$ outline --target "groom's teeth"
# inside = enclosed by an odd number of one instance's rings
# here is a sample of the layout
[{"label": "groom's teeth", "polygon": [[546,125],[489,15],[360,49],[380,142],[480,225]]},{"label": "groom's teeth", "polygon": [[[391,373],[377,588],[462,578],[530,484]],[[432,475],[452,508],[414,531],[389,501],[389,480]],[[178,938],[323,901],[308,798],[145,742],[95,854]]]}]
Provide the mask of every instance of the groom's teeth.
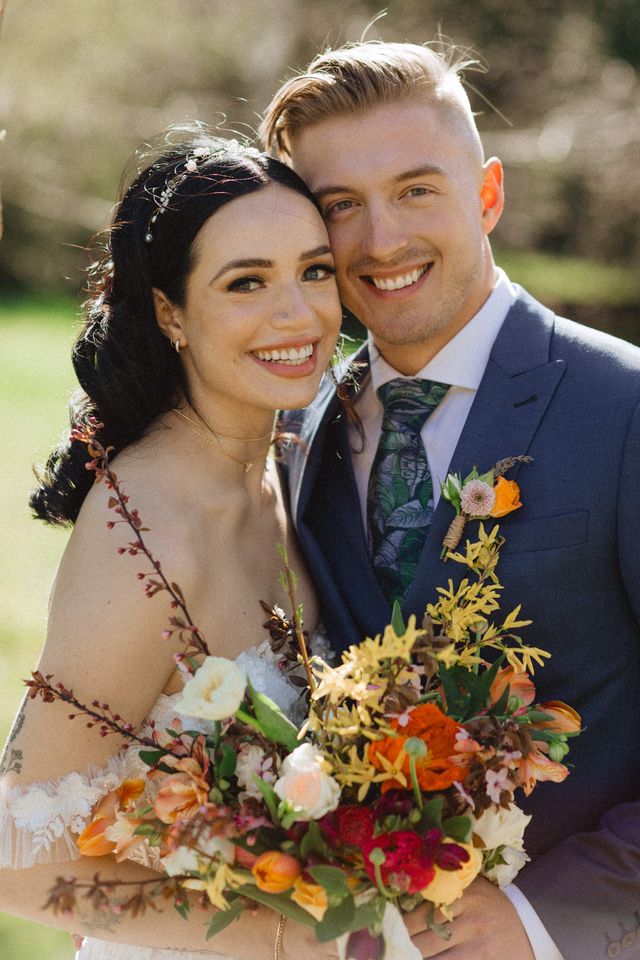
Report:
[{"label": "groom's teeth", "polygon": [[416,269],[410,273],[404,275],[400,275],[394,278],[378,278],[372,275],[371,280],[377,289],[390,291],[400,289],[406,286],[416,283],[427,270],[428,264],[423,267]]},{"label": "groom's teeth", "polygon": [[311,356],[313,352],[313,344],[308,344],[299,348],[287,348],[278,350],[262,351],[255,351],[255,355],[262,361],[285,363],[292,365],[300,365],[306,362]]}]

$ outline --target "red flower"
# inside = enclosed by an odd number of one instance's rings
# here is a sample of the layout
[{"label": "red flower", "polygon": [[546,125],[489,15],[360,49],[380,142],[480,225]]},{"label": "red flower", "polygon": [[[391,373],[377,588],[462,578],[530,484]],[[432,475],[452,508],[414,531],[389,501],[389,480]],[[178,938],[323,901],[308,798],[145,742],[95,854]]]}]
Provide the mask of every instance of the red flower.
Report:
[{"label": "red flower", "polygon": [[457,844],[449,842],[443,843],[443,837],[439,829],[433,827],[424,837],[425,848],[438,867],[444,870],[454,871],[459,869],[461,865],[469,860],[469,853],[461,846]]},{"label": "red flower", "polygon": [[338,833],[338,837],[341,842],[361,847],[373,836],[375,821],[371,808],[354,805],[346,805],[338,808],[336,812]]},{"label": "red flower", "polygon": [[434,865],[435,861],[434,853],[425,842],[426,839],[411,831],[394,831],[368,840],[363,846],[364,862],[365,869],[371,880],[375,883],[376,879],[374,864],[369,860],[373,849],[380,849],[384,853],[385,861],[380,867],[382,880],[385,885],[410,894],[418,892],[427,886],[435,875]]}]

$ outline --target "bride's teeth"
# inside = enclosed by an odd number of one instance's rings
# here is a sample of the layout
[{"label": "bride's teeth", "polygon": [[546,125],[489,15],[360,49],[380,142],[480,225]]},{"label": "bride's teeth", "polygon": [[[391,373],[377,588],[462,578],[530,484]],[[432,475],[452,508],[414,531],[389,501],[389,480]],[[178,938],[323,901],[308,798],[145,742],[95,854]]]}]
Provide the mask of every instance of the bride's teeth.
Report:
[{"label": "bride's teeth", "polygon": [[290,365],[300,365],[306,362],[311,356],[313,352],[313,344],[308,344],[299,348],[290,348],[278,350],[262,351],[255,351],[255,354],[261,361],[286,363]]},{"label": "bride's teeth", "polygon": [[427,267],[414,269],[411,273],[393,278],[379,278],[372,276],[371,279],[374,285],[377,289],[389,291],[400,289],[417,282],[426,271]]}]

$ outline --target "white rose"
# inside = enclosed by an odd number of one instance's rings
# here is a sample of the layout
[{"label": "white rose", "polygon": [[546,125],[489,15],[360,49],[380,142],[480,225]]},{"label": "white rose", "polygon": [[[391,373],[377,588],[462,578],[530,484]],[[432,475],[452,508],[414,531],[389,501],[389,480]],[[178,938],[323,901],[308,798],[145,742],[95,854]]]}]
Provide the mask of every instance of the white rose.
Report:
[{"label": "white rose", "polygon": [[242,702],[246,686],[246,679],[242,670],[232,661],[225,658],[208,656],[193,677],[186,683],[180,701],[175,705],[178,712],[189,717],[198,717],[209,720],[222,720],[234,715]]},{"label": "white rose", "polygon": [[189,847],[178,847],[173,851],[162,858],[163,867],[169,876],[175,876],[187,873],[200,873],[200,862],[204,857],[212,857],[219,853],[222,860],[228,863],[232,863],[235,856],[235,846],[228,838],[221,836],[213,836],[207,839],[199,838],[197,850]]},{"label": "white rose", "polygon": [[295,749],[282,763],[282,774],[275,784],[274,789],[277,795],[288,804],[291,809],[295,811],[299,820],[314,820],[337,808],[340,798],[340,788],[336,780],[325,771],[326,764],[317,748],[306,742]]},{"label": "white rose", "polygon": [[196,851],[190,848],[183,847],[179,847],[162,858],[162,864],[168,876],[175,876],[193,872],[198,872],[198,861]]},{"label": "white rose", "polygon": [[508,808],[489,807],[479,818],[471,817],[471,830],[480,837],[486,850],[491,851],[501,848],[500,854],[505,861],[489,868],[483,867],[482,875],[495,882],[502,888],[513,880],[523,865],[529,858],[524,850],[523,837],[524,831],[531,818],[523,813],[522,809],[511,803]]}]

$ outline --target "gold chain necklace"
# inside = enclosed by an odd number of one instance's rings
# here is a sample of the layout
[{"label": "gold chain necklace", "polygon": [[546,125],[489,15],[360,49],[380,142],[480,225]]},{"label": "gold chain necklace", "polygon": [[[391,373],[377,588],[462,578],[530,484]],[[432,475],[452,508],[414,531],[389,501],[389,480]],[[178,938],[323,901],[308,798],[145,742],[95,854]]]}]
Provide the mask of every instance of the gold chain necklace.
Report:
[{"label": "gold chain necklace", "polygon": [[175,408],[172,408],[170,412],[174,414],[185,422],[193,432],[209,445],[213,447],[222,455],[243,467],[244,472],[248,473],[255,463],[266,455],[263,453],[249,460],[245,460],[234,456],[223,448],[219,438],[234,440],[243,440],[250,441],[265,440],[273,437],[273,430],[261,437],[245,438],[234,437],[222,434],[216,434],[210,426],[203,420],[204,426],[209,430],[211,437],[207,436],[198,429],[198,424],[183,414]]}]

